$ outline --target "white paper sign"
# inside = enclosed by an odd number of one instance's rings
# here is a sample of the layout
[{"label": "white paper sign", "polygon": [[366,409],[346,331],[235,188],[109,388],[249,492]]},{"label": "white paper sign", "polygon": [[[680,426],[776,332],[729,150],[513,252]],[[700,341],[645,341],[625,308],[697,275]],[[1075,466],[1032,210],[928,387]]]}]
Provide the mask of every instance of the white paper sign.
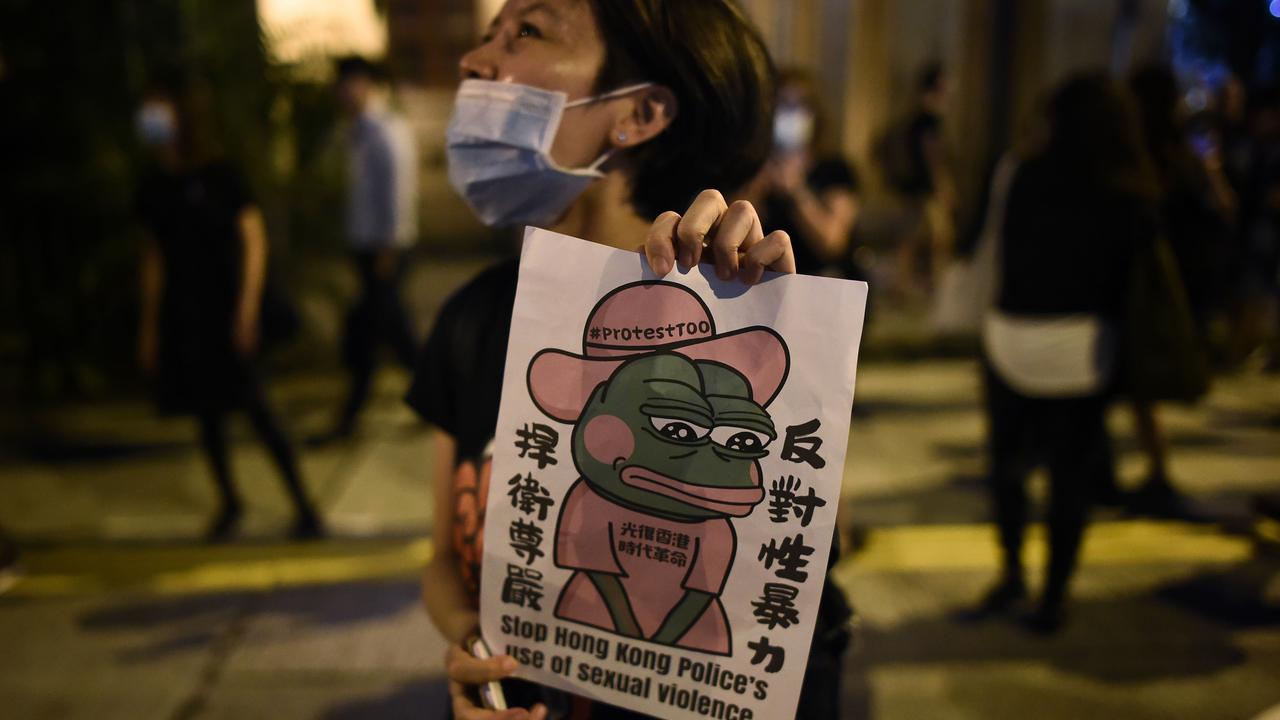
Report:
[{"label": "white paper sign", "polygon": [[495,653],[509,653],[522,663],[519,677],[662,718],[777,719],[795,714],[822,589],[839,499],[867,287],[862,283],[804,276],[770,276],[755,287],[718,281],[709,265],[657,279],[639,253],[624,252],[541,230],[529,230],[524,239],[486,512],[481,587],[481,633]]}]

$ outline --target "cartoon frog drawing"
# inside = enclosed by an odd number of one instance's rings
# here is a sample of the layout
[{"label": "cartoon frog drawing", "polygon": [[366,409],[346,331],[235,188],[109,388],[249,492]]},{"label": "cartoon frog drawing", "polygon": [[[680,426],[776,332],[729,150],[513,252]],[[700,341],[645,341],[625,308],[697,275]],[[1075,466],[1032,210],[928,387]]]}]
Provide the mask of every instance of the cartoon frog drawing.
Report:
[{"label": "cartoon frog drawing", "polygon": [[732,653],[731,627],[720,599],[733,563],[737,539],[731,519],[747,517],[765,496],[759,463],[777,434],[767,408],[786,380],[789,359],[784,341],[769,328],[754,327],[718,334],[708,308],[696,294],[680,284],[642,281],[614,289],[595,306],[587,321],[581,355],[553,348],[539,352],[530,363],[527,380],[533,402],[548,416],[573,426],[572,457],[580,477],[564,495],[556,529],[555,564],[574,572],[558,598],[555,615],[561,619],[660,644],[723,655]]}]

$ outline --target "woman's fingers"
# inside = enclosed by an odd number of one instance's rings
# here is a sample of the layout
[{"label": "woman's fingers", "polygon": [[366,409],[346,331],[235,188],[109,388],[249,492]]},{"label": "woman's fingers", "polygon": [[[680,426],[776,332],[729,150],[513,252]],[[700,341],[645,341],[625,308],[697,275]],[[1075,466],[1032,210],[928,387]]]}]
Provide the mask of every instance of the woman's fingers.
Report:
[{"label": "woman's fingers", "polygon": [[751,203],[739,200],[728,206],[720,192],[714,190],[704,190],[683,215],[670,211],[659,216],[651,227],[643,248],[651,268],[657,276],[666,276],[678,263],[686,268],[694,266],[703,260],[703,248],[710,248],[719,279],[728,280],[736,276],[749,285],[758,282],[766,269],[784,273],[795,273],[795,262],[790,240],[785,232],[777,231],[765,237],[757,212]]},{"label": "woman's fingers", "polygon": [[660,277],[667,275],[675,265],[674,239],[681,216],[673,211],[667,211],[658,216],[652,225],[643,247],[644,253],[653,272]]},{"label": "woman's fingers", "polygon": [[715,234],[728,208],[725,199],[719,191],[709,188],[700,193],[679,221],[676,234],[676,245],[681,264],[687,268],[695,267],[701,260],[704,247],[708,244],[709,237]]},{"label": "woman's fingers", "polygon": [[464,686],[455,682],[450,682],[449,687],[452,703],[453,715],[456,720],[539,720],[536,716],[523,709],[510,709],[502,711],[495,711],[477,706],[468,696]]},{"label": "woman's fingers", "polygon": [[786,274],[791,274],[796,272],[794,253],[788,233],[779,230],[772,233],[750,246],[745,252],[743,258],[743,269],[741,278],[746,285],[758,283],[766,269]]},{"label": "woman's fingers", "polygon": [[516,661],[508,656],[500,656],[488,659],[481,659],[474,657],[458,646],[451,647],[446,659],[446,671],[450,680],[466,685],[475,685],[500,680],[510,675],[517,667]]},{"label": "woman's fingers", "polygon": [[740,267],[740,253],[745,252],[763,237],[758,216],[750,202],[738,201],[729,206],[710,241],[714,256],[717,276],[722,280],[728,280],[737,275]]}]

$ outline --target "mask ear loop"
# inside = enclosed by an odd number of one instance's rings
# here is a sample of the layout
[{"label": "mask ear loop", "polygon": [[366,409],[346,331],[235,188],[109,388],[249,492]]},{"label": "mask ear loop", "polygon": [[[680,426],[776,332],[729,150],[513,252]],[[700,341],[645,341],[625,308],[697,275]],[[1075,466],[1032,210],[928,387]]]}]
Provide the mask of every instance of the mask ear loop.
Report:
[{"label": "mask ear loop", "polygon": [[619,97],[655,85],[651,82],[642,82],[603,93],[598,95],[585,97],[569,102],[564,105],[565,109],[589,104]]},{"label": "mask ear loop", "polygon": [[[599,169],[617,153],[617,148],[610,148],[600,155],[594,162],[583,168],[571,169],[561,168],[551,161],[549,150],[544,153],[544,157],[548,160],[551,167],[561,172],[574,175],[585,175],[595,177],[604,177],[604,173]],[[563,110],[626,95],[631,93],[655,85],[651,82],[643,82],[610,91],[599,95],[582,98],[564,104],[559,115],[563,116]],[[559,126],[560,118],[556,119],[555,128]]]}]

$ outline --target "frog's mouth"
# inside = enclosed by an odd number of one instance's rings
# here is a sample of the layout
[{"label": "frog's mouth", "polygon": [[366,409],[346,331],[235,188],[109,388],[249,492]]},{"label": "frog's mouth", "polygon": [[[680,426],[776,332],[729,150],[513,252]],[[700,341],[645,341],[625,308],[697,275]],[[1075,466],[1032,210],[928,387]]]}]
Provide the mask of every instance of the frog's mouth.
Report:
[{"label": "frog's mouth", "polygon": [[703,508],[722,514],[735,517],[742,517],[750,514],[753,507],[764,499],[763,487],[734,488],[699,485],[685,482],[639,466],[629,466],[622,469],[620,477],[624,484],[671,498],[686,504]]}]

